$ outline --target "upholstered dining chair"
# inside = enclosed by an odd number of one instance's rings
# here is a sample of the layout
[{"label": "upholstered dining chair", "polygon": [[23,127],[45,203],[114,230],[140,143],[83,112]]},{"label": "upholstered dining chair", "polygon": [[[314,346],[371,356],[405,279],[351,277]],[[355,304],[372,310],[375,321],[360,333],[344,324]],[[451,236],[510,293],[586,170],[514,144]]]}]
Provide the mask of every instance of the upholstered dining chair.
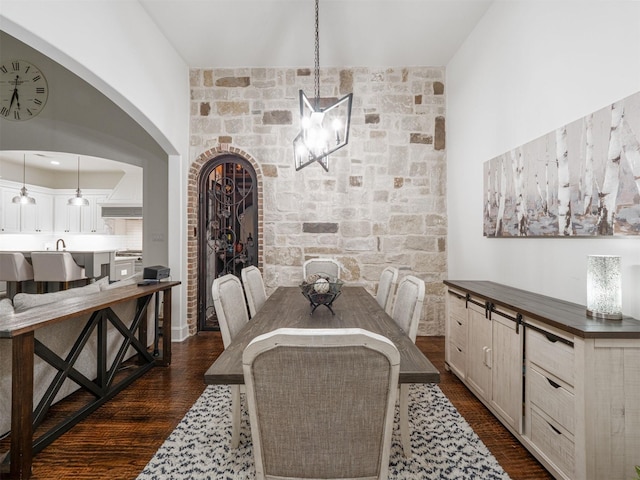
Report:
[{"label": "upholstered dining chair", "polygon": [[47,251],[43,252],[32,252],[31,257],[34,273],[34,281],[40,284],[40,286],[50,282],[60,282],[60,289],[67,289],[70,281],[83,280],[88,280],[85,272],[85,268],[78,265],[70,252],[60,251]]},{"label": "upholstered dining chair", "polygon": [[253,318],[265,302],[267,298],[263,278],[259,269],[254,266],[249,266],[241,270],[241,275],[250,315]]},{"label": "upholstered dining chair", "polygon": [[380,276],[376,295],[376,299],[379,305],[384,309],[386,313],[390,314],[393,303],[392,302],[396,287],[399,274],[399,270],[395,267],[386,267],[382,272]]},{"label": "upholstered dining chair", "polygon": [[[221,332],[224,347],[227,348],[235,336],[249,321],[249,317],[246,306],[244,293],[240,279],[230,273],[213,280],[212,285],[212,297]],[[232,402],[231,406],[232,418],[232,433],[231,444],[232,448],[238,448],[239,438],[241,414],[240,403],[241,385],[231,385]]]},{"label": "upholstered dining chair", "polygon": [[[15,284],[15,293],[20,293],[22,290],[22,282],[34,279],[34,274],[32,266],[26,259],[23,253],[19,252],[0,252],[0,281],[6,281],[8,288],[10,284]],[[7,290],[9,294],[9,287]]]},{"label": "upholstered dining chair", "polygon": [[319,273],[324,273],[337,279],[340,279],[340,265],[336,260],[329,258],[315,258],[304,261],[303,265],[303,279],[306,280],[309,275]]},{"label": "upholstered dining chair", "polygon": [[274,478],[303,479],[387,479],[400,359],[397,348],[387,338],[362,329],[294,329],[282,328],[257,337],[243,351],[243,364],[257,479]]},{"label": "upholstered dining chair", "polygon": [[[398,285],[391,316],[398,325],[409,337],[415,344],[418,326],[422,311],[425,293],[425,285],[423,280],[411,275],[407,275],[401,279]],[[400,427],[403,452],[406,458],[411,456],[410,434],[408,424],[408,396],[409,384],[404,383],[400,385]]]}]

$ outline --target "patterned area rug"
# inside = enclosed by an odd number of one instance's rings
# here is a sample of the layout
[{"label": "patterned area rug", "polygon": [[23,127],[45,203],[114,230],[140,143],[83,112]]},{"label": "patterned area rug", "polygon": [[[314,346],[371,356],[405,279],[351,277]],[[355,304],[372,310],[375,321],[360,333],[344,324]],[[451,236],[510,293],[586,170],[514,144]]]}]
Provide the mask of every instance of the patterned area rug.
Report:
[{"label": "patterned area rug", "polygon": [[[397,405],[390,461],[389,480],[461,479],[504,480],[510,479],[493,456],[437,386],[433,385],[412,385],[410,389],[410,425],[413,456],[409,459],[404,458],[401,448]],[[240,444],[237,450],[231,450],[230,391],[228,386],[209,386],[195,403],[138,477],[138,480],[253,479],[255,474],[248,413],[243,404]]]}]

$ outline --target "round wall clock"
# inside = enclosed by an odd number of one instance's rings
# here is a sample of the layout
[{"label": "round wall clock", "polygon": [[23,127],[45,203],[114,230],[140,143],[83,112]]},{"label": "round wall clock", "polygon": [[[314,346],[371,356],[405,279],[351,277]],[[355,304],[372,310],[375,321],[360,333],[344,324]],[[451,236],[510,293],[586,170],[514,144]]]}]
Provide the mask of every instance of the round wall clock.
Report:
[{"label": "round wall clock", "polygon": [[42,72],[34,65],[27,61],[17,59],[1,63],[0,68],[0,117],[13,121],[22,121],[32,119],[41,112],[47,101],[49,91],[46,79]]}]

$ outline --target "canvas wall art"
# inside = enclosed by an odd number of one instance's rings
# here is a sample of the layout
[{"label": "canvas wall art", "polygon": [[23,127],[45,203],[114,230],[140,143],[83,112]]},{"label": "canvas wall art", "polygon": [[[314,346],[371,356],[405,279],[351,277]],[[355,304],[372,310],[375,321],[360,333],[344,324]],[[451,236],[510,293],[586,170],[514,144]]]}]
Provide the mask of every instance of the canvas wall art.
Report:
[{"label": "canvas wall art", "polygon": [[488,237],[531,237],[640,235],[640,96],[639,92],[484,163],[484,235]]}]

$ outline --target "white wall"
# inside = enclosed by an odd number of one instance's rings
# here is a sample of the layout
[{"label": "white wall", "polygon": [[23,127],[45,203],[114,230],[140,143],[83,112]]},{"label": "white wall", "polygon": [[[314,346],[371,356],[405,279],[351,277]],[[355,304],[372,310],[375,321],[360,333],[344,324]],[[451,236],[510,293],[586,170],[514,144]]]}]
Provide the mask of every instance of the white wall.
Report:
[{"label": "white wall", "polygon": [[449,279],[486,279],[586,305],[586,257],[590,254],[614,254],[623,256],[623,312],[640,319],[640,238],[587,239],[545,238],[483,238],[483,162],[640,90],[640,2],[632,1],[498,1],[493,4],[476,28],[447,66],[447,172],[449,233],[448,240]]},{"label": "white wall", "polygon": [[[97,89],[138,123],[167,154],[163,164],[156,167],[168,171],[169,160],[187,165],[189,134],[189,74],[188,67],[160,32],[138,2],[133,0],[116,2],[107,0],[81,1],[2,0],[0,4],[0,29],[4,31],[62,65]],[[145,172],[145,199],[150,194],[158,195],[159,188],[163,189],[151,212],[145,211],[154,223],[145,222],[145,233],[149,224],[149,244],[145,239],[145,251],[160,263],[168,257],[172,272],[172,278],[186,283],[185,255],[177,255],[168,248],[183,244],[185,229],[175,227],[185,225],[186,195],[171,195],[167,192],[182,191],[187,176],[168,175],[168,182],[159,176],[157,170],[148,176]],[[186,295],[184,287],[174,290],[172,338],[181,340],[187,336],[186,319]],[[185,173],[186,167],[178,170]],[[161,232],[154,229],[156,224]]]}]

